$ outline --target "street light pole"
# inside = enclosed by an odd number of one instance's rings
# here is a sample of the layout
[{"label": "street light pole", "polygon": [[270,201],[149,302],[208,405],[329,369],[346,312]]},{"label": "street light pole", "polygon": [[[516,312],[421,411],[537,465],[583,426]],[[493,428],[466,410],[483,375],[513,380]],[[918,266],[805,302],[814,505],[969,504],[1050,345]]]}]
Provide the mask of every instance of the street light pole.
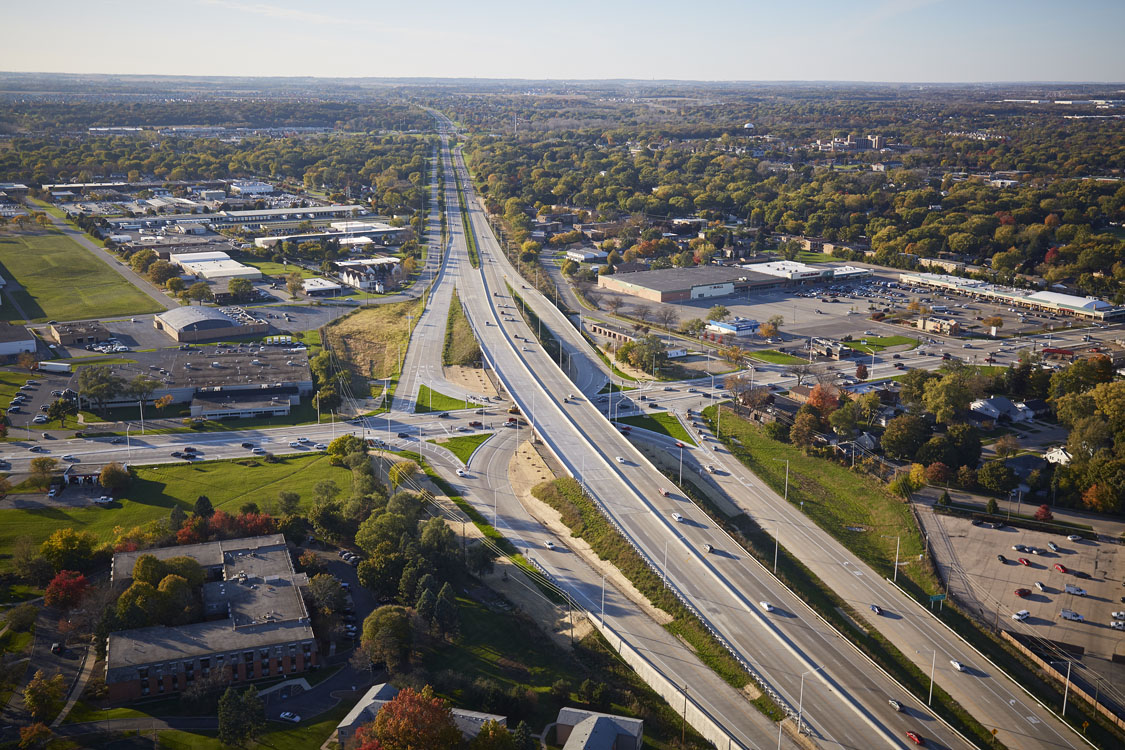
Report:
[{"label": "street light pole", "polygon": [[679,483],[682,487],[683,482],[682,478],[683,456],[684,445],[681,442],[679,449]]},{"label": "street light pole", "polygon": [[936,666],[936,648],[933,652],[930,680],[929,692],[927,702],[927,706],[930,706],[932,702],[932,696],[934,680],[934,674]]},{"label": "street light pole", "polygon": [[799,708],[797,726],[798,735],[802,735],[803,698],[803,692],[804,678],[808,673],[817,671],[821,669],[819,666],[812,669],[804,671],[801,675],[799,702]]},{"label": "street light pole", "polygon": [[776,458],[772,460],[779,462],[785,461],[784,462],[786,465],[785,484],[784,489],[784,500],[787,501],[789,478],[789,469],[790,459],[776,459]]},{"label": "street light pole", "polygon": [[1068,665],[1066,682],[1064,690],[1064,696],[1062,708],[1062,713],[1065,718],[1069,688],[1072,660],[1067,660],[1067,667]]}]

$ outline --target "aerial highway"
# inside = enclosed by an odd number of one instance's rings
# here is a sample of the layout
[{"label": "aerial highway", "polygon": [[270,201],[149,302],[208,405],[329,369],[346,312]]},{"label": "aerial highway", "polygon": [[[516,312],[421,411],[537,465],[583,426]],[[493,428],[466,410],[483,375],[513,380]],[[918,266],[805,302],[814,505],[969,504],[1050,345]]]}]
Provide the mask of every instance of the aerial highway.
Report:
[{"label": "aerial highway", "polygon": [[730,540],[723,543],[726,554],[707,554],[704,547],[719,532],[678,493],[668,491],[669,483],[584,397],[570,398],[576,387],[538,345],[521,319],[504,316],[499,305],[511,304],[507,283],[530,296],[516,277],[505,277],[506,265],[474,201],[468,203],[482,257],[477,293],[466,293],[466,310],[488,359],[511,394],[560,461],[598,498],[647,558],[662,568],[670,584],[695,606],[705,620],[731,642],[737,653],[774,688],[791,710],[805,709],[805,719],[820,745],[857,748],[907,746],[906,731],[920,731],[936,746],[965,747],[964,741],[927,714],[903,716],[888,705],[891,699],[903,700],[903,690],[877,670],[746,555],[728,552],[736,547]]}]

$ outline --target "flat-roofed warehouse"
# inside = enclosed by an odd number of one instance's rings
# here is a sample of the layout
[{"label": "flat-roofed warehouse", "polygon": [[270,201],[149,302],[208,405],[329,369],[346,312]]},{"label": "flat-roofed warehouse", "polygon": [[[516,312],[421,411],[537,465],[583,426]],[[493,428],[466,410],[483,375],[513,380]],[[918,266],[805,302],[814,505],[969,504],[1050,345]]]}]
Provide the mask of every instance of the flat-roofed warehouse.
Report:
[{"label": "flat-roofed warehouse", "polygon": [[181,556],[193,559],[203,567],[207,578],[201,590],[205,621],[174,627],[160,625],[112,632],[107,639],[105,680],[110,700],[115,702],[183,691],[198,679],[209,680],[214,670],[220,679],[235,683],[270,677],[285,677],[306,671],[319,661],[314,634],[300,589],[309,582],[305,574],[294,571],[284,535],[270,535],[115,554],[110,575],[115,586],[130,583],[138,556],[149,553],[162,560]]},{"label": "flat-roofed warehouse", "polygon": [[785,280],[740,268],[732,268],[720,266],[703,266],[692,268],[674,268],[599,276],[599,287],[656,302],[675,302],[725,296],[752,288],[766,288],[786,284]]},{"label": "flat-roofed warehouse", "polygon": [[199,306],[184,306],[154,316],[154,328],[162,331],[178,342],[190,343],[217,340],[250,335],[258,335],[266,333],[270,327],[267,322],[251,315],[241,308],[237,307],[218,308]]},{"label": "flat-roofed warehouse", "polygon": [[1125,319],[1125,307],[1116,306],[1095,297],[1084,297],[1047,291],[1032,292],[978,280],[949,275],[926,273],[904,273],[899,276],[901,283],[937,289],[951,290],[974,298],[999,304],[1014,305],[1034,310],[1070,315],[1088,320],[1113,321]]}]

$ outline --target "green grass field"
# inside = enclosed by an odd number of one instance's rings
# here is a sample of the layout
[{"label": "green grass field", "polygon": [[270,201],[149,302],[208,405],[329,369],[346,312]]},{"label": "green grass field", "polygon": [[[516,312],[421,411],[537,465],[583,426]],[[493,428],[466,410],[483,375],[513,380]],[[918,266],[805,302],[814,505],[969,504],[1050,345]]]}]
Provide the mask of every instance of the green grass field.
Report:
[{"label": "green grass field", "polygon": [[447,320],[443,350],[443,366],[456,365],[472,367],[479,367],[481,359],[481,350],[474,333],[466,318],[458,295],[455,290],[452,297]]},{"label": "green grass field", "polygon": [[[32,321],[42,322],[51,319],[70,320],[152,312],[162,309],[157,303],[81,246],[57,230],[49,229],[19,234],[0,233],[0,275],[18,282],[24,288],[9,293]],[[0,310],[0,319],[15,320],[19,314],[13,305],[4,305]]]},{"label": "green grass field", "polygon": [[293,272],[299,273],[302,278],[312,278],[319,275],[300,266],[283,264],[260,259],[252,255],[238,255],[235,259],[244,264],[257,268],[265,275],[283,281]]},{"label": "green grass field", "polygon": [[[780,494],[784,493],[787,462],[789,470],[788,498],[818,525],[879,571],[888,575],[893,571],[897,538],[901,537],[900,561],[911,561],[901,567],[924,586],[937,586],[930,573],[921,569],[918,560],[923,548],[921,536],[907,505],[893,495],[878,481],[826,460],[807,455],[798,447],[772,440],[757,426],[736,415],[726,407],[722,421],[722,440],[738,459]],[[704,409],[704,416],[713,424],[716,406]],[[865,531],[853,531],[848,528],[861,528]]]},{"label": "green grass field", "polygon": [[467,463],[474,451],[495,433],[489,433],[457,436],[446,439],[429,440],[428,442],[441,446],[449,450],[463,462]]},{"label": "green grass field", "polygon": [[897,336],[877,337],[865,337],[861,340],[846,343],[845,346],[854,350],[868,353],[881,351],[891,347],[907,345],[911,348],[918,346],[919,342],[917,339],[904,336]]},{"label": "green grass field", "polygon": [[806,263],[818,263],[831,261],[836,259],[832,255],[825,253],[806,251],[800,251],[796,259],[797,262]]},{"label": "green grass field", "polygon": [[749,352],[749,357],[770,363],[777,364],[795,364],[806,363],[805,359],[800,358],[771,349],[765,350],[757,350]]},{"label": "green grass field", "polygon": [[669,436],[675,439],[695,446],[696,443],[675,416],[668,412],[655,412],[653,413],[624,417],[616,421]]},{"label": "green grass field", "polygon": [[324,454],[281,458],[274,465],[256,458],[225,461],[160,465],[135,468],[136,477],[120,501],[108,507],[94,506],[69,508],[0,509],[0,572],[11,566],[11,550],[18,539],[27,538],[38,544],[59,528],[66,527],[93,532],[102,541],[111,541],[116,526],[128,528],[167,516],[174,503],[189,511],[198,495],[207,495],[215,507],[235,513],[244,502],[254,501],[264,510],[268,510],[281,490],[300,493],[302,505],[311,504],[313,486],[323,479],[332,479],[345,490],[351,486],[351,473],[346,469],[332,466]]},{"label": "green grass field", "polygon": [[477,404],[457,399],[443,394],[424,385],[420,385],[417,401],[415,408],[415,413],[441,412],[474,408]]},{"label": "green grass field", "polygon": [[0,370],[0,398],[7,402],[19,392],[19,388],[25,384],[27,380],[31,378],[33,374],[19,371]]}]

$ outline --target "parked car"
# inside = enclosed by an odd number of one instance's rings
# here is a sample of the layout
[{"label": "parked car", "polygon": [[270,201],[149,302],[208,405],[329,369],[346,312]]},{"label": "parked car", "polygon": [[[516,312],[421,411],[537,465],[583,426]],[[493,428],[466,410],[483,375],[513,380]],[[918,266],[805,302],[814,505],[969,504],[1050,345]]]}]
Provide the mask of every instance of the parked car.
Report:
[{"label": "parked car", "polygon": [[279,715],[280,719],[290,722],[294,723],[298,723],[302,720],[300,716],[292,712],[287,711],[283,712]]},{"label": "parked car", "polygon": [[1025,609],[1012,614],[1011,617],[1013,620],[1020,621],[1026,620],[1030,616],[1030,612]]},{"label": "parked car", "polygon": [[1067,567],[1060,563],[1053,566],[1055,570],[1061,573],[1065,574],[1069,572]]},{"label": "parked car", "polygon": [[1017,588],[1014,592],[1016,596],[1023,598],[1028,596],[1032,592],[1026,588]]}]

